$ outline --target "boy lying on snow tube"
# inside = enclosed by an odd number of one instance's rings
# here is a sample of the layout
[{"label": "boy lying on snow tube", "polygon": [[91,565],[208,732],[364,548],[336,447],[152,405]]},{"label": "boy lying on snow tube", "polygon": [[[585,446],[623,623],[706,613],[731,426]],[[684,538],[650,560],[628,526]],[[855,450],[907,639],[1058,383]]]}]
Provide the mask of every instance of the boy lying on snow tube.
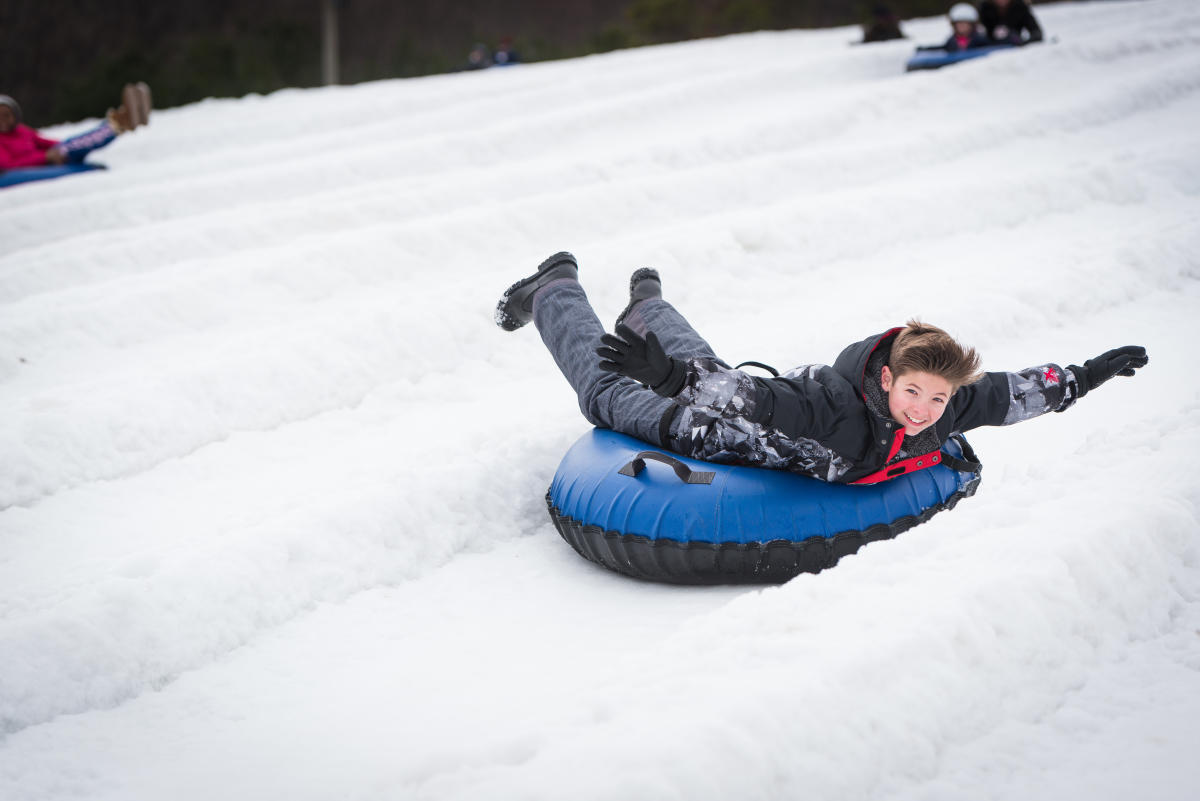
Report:
[{"label": "boy lying on snow tube", "polygon": [[122,102],[118,108],[108,110],[105,120],[93,128],[62,141],[53,140],[42,136],[34,129],[22,123],[22,111],[16,100],[6,95],[0,95],[0,184],[17,183],[38,178],[38,171],[45,171],[45,178],[65,174],[62,167],[82,164],[88,154],[111,143],[119,135],[148,124],[152,106],[151,92],[145,83],[125,85],[122,95]]},{"label": "boy lying on snow tube", "polygon": [[[583,415],[595,426],[619,432],[691,459],[782,470],[837,484],[883,484],[904,475],[909,481],[944,460],[936,458],[952,435],[985,425],[1011,425],[1052,411],[1060,412],[1115,375],[1129,376],[1149,362],[1144,347],[1123,346],[1077,365],[1044,364],[1015,372],[981,372],[979,355],[937,327],[914,320],[846,347],[831,365],[804,365],[774,378],[754,377],[725,363],[661,294],[661,279],[655,269],[638,269],[630,280],[630,301],[617,320],[614,333],[605,333],[577,278],[578,266],[574,256],[563,251],[546,259],[533,275],[517,281],[503,295],[494,314],[498,326],[511,332],[533,321],[555,361],[576,392]],[[600,559],[563,533],[581,554],[628,574],[696,583],[763,580],[761,561],[739,563],[730,570],[713,560],[698,571],[685,564],[679,568],[637,567],[620,556]],[[777,580],[837,563],[835,542],[825,555],[788,557],[796,563],[769,569]]]},{"label": "boy lying on snow tube", "polygon": [[613,335],[605,332],[577,278],[578,264],[572,255],[563,251],[546,259],[533,275],[517,281],[503,295],[494,314],[499,327],[511,331],[533,322],[562,372],[575,390],[584,416],[597,427],[609,428],[690,458],[791,471],[827,482],[868,485],[928,467],[951,435],[985,425],[1007,425],[1065,409],[1115,375],[1129,376],[1149,362],[1144,347],[1125,345],[1077,365],[1046,364],[1014,372],[981,372],[979,355],[939,328],[914,320],[846,347],[831,365],[803,365],[775,378],[756,377],[727,365],[661,294],[661,280],[655,269],[638,269],[631,278],[629,304],[618,317]]}]

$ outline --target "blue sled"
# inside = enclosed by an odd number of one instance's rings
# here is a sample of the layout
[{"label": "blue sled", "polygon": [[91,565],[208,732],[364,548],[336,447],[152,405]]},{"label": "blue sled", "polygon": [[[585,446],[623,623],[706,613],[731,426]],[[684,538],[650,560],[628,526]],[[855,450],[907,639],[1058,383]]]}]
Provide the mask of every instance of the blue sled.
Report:
[{"label": "blue sled", "polygon": [[106,169],[105,165],[87,163],[18,168],[0,172],[0,187],[6,187],[36,181],[52,179],[77,173]]},{"label": "blue sled", "polygon": [[930,49],[918,49],[906,65],[906,71],[931,70],[952,64],[985,56],[1000,50],[1014,49],[1015,45],[1005,44],[999,44],[990,46],[950,52],[940,48]]}]

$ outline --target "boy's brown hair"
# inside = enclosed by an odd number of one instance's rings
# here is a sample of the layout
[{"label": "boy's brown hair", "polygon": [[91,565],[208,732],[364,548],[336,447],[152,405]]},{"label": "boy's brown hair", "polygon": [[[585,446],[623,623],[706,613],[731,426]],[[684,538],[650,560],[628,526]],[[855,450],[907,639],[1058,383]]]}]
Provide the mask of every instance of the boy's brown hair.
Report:
[{"label": "boy's brown hair", "polygon": [[962,386],[976,382],[982,378],[981,359],[974,348],[961,345],[944,330],[914,318],[908,321],[893,343],[888,365],[893,375],[898,376],[912,372],[924,372],[941,377],[950,383],[955,391]]}]

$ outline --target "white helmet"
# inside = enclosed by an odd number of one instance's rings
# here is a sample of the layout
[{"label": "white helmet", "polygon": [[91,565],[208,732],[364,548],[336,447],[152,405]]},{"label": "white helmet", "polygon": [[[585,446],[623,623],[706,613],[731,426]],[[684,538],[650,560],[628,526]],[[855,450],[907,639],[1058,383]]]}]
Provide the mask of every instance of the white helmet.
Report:
[{"label": "white helmet", "polygon": [[964,2],[959,2],[952,6],[948,13],[950,22],[965,22],[978,23],[979,19],[977,10],[972,4]]}]

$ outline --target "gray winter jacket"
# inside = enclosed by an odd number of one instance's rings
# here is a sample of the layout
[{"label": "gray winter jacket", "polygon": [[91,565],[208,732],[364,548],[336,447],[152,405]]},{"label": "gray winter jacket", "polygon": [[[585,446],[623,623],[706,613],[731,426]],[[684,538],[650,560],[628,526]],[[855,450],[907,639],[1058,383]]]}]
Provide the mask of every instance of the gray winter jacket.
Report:
[{"label": "gray winter jacket", "polygon": [[1071,406],[1076,398],[1074,375],[1057,365],[1048,364],[1011,373],[993,372],[955,392],[940,420],[916,436],[905,436],[904,428],[891,419],[880,376],[899,327],[846,347],[832,366],[816,364],[800,366],[776,378],[759,378],[704,358],[689,360],[686,387],[673,399],[678,407],[668,422],[668,446],[684,455],[709,461],[784,469],[834,483],[873,483],[933,465],[931,458],[952,434],[985,425],[1008,425]]}]

